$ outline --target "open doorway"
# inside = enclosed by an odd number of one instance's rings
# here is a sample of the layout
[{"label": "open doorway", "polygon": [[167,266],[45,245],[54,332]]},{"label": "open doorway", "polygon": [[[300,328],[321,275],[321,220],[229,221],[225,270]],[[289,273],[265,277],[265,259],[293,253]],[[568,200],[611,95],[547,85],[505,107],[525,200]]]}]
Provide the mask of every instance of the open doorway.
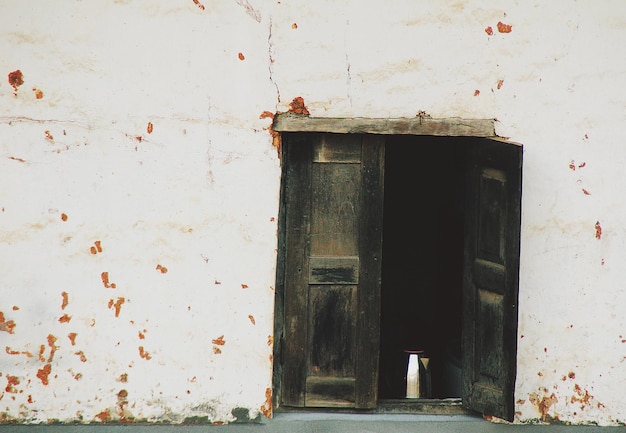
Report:
[{"label": "open doorway", "polygon": [[407,350],[423,350],[422,356],[428,359],[428,372],[422,378],[421,397],[434,399],[461,398],[461,348],[464,220],[467,138],[420,136],[390,136],[385,147],[385,178],[380,340],[379,399],[397,399],[406,397]]},{"label": "open doorway", "polygon": [[[522,146],[495,136],[492,120],[450,119],[326,119],[287,115],[276,115],[273,130],[281,133],[282,167],[275,316],[274,407],[364,410],[426,410],[436,401],[448,406],[450,397],[465,408],[509,420],[513,420],[516,361]],[[416,402],[406,399],[406,350],[422,349],[429,358],[431,384],[426,394]]]}]

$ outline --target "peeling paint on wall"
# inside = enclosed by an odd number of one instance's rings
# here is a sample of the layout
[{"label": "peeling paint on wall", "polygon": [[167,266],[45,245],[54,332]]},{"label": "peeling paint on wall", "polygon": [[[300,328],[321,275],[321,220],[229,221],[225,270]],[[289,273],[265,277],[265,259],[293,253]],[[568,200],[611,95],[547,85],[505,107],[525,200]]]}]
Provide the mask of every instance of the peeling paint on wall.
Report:
[{"label": "peeling paint on wall", "polygon": [[[93,246],[90,247],[90,251],[93,255],[104,252],[101,246],[101,241],[97,240],[98,241],[95,241]],[[106,277],[108,281],[108,273],[106,273],[107,275]]]},{"label": "peeling paint on wall", "polygon": [[497,24],[497,28],[500,33],[511,33],[512,29],[512,26],[508,24],[503,23],[499,21]]},{"label": "peeling paint on wall", "polygon": [[298,96],[293,99],[289,105],[289,109],[288,112],[301,115],[308,115],[310,114],[305,104],[304,99],[300,96]]},{"label": "peeling paint on wall", "polygon": [[1,310],[0,313],[0,331],[9,332],[7,333],[13,334],[16,326],[15,322],[12,320],[6,320],[3,312]]},{"label": "peeling paint on wall", "polygon": [[114,289],[117,287],[115,283],[110,283],[109,280],[109,273],[105,271],[101,273],[101,279],[103,283],[105,288],[109,288]]},{"label": "peeling paint on wall", "polygon": [[542,394],[535,393],[531,393],[528,399],[535,407],[537,411],[540,416],[541,421],[550,421],[557,420],[559,419],[549,414],[551,407],[558,402],[558,398],[556,396],[554,392],[548,395],[547,388],[540,391]]},{"label": "peeling paint on wall", "polygon": [[267,388],[266,391],[265,395],[266,397],[265,402],[260,408],[261,411],[266,418],[271,418],[272,416],[272,392],[271,388]]},{"label": "peeling paint on wall", "polygon": [[24,76],[20,69],[13,71],[8,74],[8,81],[11,86],[14,90],[14,96],[17,96],[18,88],[22,85],[24,84]]},{"label": "peeling paint on wall", "polygon": [[119,317],[120,313],[121,307],[126,301],[124,297],[119,297],[115,300],[111,298],[108,303],[108,308],[110,309],[114,309],[115,311],[115,317]]}]

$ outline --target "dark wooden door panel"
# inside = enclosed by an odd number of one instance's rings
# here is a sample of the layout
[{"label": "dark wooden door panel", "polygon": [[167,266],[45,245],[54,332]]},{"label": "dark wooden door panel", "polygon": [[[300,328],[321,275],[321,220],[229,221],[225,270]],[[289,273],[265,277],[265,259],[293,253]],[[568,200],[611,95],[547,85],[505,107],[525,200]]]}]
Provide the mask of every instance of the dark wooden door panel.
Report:
[{"label": "dark wooden door panel", "polygon": [[358,255],[359,229],[359,219],[361,207],[361,166],[359,162],[347,163],[333,163],[329,161],[323,162],[313,162],[311,184],[312,193],[310,231],[310,254],[314,256],[318,255],[339,257],[344,256],[354,256]]},{"label": "dark wooden door panel", "polygon": [[308,376],[331,376],[343,378],[350,377],[355,378],[356,342],[356,286],[310,286],[309,299],[309,341],[308,345],[309,355]]},{"label": "dark wooden door panel", "polygon": [[517,317],[521,191],[521,175],[522,147],[516,144],[483,138],[476,143],[470,154],[468,170],[465,239],[463,369],[463,404],[468,408],[509,420],[513,420],[516,361]]},{"label": "dark wooden door panel", "polygon": [[372,140],[362,135],[314,134],[300,134],[284,136],[286,163],[290,169],[285,170],[285,261],[284,284],[285,326],[283,363],[282,404],[311,407],[373,407],[376,403],[380,285],[380,259],[382,244],[382,174],[383,148],[381,139]]}]

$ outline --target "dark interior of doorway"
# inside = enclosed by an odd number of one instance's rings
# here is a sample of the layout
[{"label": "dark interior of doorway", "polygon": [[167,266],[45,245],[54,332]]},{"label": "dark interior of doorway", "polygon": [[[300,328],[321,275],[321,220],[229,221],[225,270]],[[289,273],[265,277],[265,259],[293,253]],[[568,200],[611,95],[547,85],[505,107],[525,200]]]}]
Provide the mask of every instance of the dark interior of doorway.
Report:
[{"label": "dark interior of doorway", "polygon": [[423,356],[429,358],[429,384],[422,388],[422,397],[433,399],[460,398],[462,303],[463,238],[466,152],[469,139],[449,137],[411,136],[392,136],[387,142],[385,150],[385,180],[381,312],[381,342],[380,346],[379,399],[400,399],[406,396],[407,350],[424,350]]}]

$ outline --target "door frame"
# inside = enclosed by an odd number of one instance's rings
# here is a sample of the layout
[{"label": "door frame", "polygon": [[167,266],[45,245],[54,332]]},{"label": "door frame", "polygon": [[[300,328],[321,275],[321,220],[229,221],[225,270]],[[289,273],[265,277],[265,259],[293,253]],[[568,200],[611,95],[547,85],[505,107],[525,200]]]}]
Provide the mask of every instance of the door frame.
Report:
[{"label": "door frame", "polygon": [[[418,136],[422,135],[448,137],[471,137],[493,139],[502,139],[495,134],[495,119],[472,119],[450,118],[438,119],[427,117],[385,119],[381,118],[319,118],[289,113],[280,113],[275,115],[272,130],[280,134],[289,132],[304,133],[309,132],[354,134],[411,135]],[[284,208],[282,201],[279,212],[278,258],[276,279],[275,308],[273,391],[274,407],[278,409],[281,405],[281,391],[283,383],[283,362],[282,352],[284,347],[283,340],[285,324],[284,313],[285,279],[284,268],[285,245],[283,232],[285,219]],[[284,185],[281,181],[281,201],[284,196],[283,191]],[[515,379],[515,365],[513,365],[513,387]],[[283,163],[283,175],[285,169]]]}]

